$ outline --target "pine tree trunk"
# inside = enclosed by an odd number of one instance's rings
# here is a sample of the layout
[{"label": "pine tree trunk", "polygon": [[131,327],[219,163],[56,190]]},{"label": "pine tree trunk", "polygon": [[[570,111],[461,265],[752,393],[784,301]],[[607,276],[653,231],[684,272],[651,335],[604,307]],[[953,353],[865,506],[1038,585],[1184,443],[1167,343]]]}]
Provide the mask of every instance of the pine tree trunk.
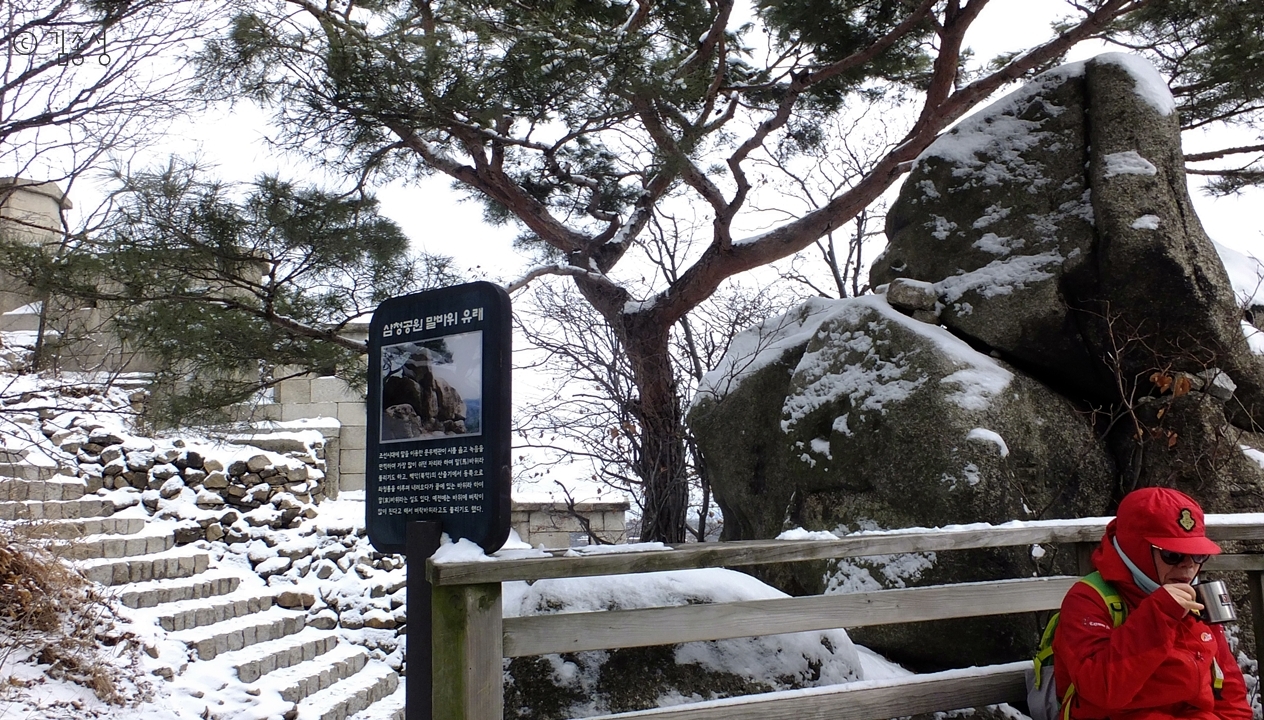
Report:
[{"label": "pine tree trunk", "polygon": [[640,426],[640,454],[636,459],[638,473],[643,483],[644,505],[640,539],[645,542],[684,543],[687,529],[688,487],[682,413],[678,385],[669,355],[668,329],[642,327],[627,333],[628,352],[640,397],[637,413]]}]

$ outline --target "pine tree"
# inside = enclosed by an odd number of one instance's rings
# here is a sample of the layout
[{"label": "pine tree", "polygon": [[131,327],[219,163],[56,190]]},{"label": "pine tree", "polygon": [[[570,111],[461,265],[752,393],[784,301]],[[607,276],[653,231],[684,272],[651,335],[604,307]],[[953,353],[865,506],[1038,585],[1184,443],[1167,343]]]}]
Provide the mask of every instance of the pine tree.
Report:
[{"label": "pine tree", "polygon": [[[526,278],[565,274],[614,332],[636,383],[633,469],[643,486],[642,539],[683,542],[688,488],[680,382],[670,358],[671,330],[733,276],[793,255],[859,215],[890,187],[937,135],[996,91],[1059,62],[1076,43],[1117,31],[1150,32],[1139,19],[1151,0],[1097,0],[1067,5],[1074,14],[1044,43],[968,74],[965,37],[989,0],[756,0],[750,22],[739,22],[734,0],[376,0],[322,5],[290,0],[270,9],[243,8],[230,33],[210,45],[200,60],[207,92],[252,98],[273,109],[282,142],[359,178],[442,175],[485,203],[487,218],[521,227],[519,246],[547,264]],[[753,202],[769,166],[810,158],[822,145],[822,128],[836,115],[882,99],[902,102],[910,117],[901,139],[878,153],[864,174],[837,188],[812,211],[767,225]],[[668,208],[685,206],[705,219],[709,233],[670,278],[646,293],[615,270]],[[757,237],[742,239],[742,227],[766,227]],[[1003,4],[1008,12],[1024,12],[1019,0]]]},{"label": "pine tree", "polygon": [[1188,173],[1210,177],[1207,188],[1212,193],[1229,194],[1249,186],[1264,185],[1264,134],[1260,130],[1264,112],[1264,4],[1247,0],[1158,0],[1135,15],[1109,38],[1148,57],[1170,82],[1184,129],[1196,129],[1226,125],[1255,136],[1255,142],[1245,142],[1187,155]]},{"label": "pine tree", "polygon": [[195,166],[174,160],[164,169],[122,177],[104,226],[59,245],[32,246],[19,240],[0,240],[0,266],[30,281],[37,295],[58,299],[67,308],[96,307],[127,349],[140,355],[156,369],[153,419],[164,422],[218,419],[227,406],[250,401],[259,391],[289,377],[308,373],[333,374],[362,385],[367,343],[348,332],[385,298],[395,294],[450,284],[457,279],[446,257],[410,257],[407,238],[395,223],[377,214],[377,200],[364,193],[341,195],[264,176],[243,189],[210,180]]}]

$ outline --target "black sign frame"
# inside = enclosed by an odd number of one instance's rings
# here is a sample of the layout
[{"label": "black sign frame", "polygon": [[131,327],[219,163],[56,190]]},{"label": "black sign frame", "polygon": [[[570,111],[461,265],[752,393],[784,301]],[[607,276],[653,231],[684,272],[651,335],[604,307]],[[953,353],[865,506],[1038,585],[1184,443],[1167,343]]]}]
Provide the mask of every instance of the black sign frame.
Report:
[{"label": "black sign frame", "polygon": [[[452,539],[468,538],[491,554],[508,539],[510,525],[511,405],[512,325],[509,295],[499,285],[480,281],[387,299],[375,311],[370,322],[366,454],[366,528],[371,543],[379,552],[405,552],[408,522],[435,520]],[[461,385],[459,406],[469,417],[444,410],[442,394]],[[424,384],[433,390],[414,398],[412,388]],[[482,366],[477,372],[470,371],[475,360]],[[470,396],[477,385],[477,402]]]}]

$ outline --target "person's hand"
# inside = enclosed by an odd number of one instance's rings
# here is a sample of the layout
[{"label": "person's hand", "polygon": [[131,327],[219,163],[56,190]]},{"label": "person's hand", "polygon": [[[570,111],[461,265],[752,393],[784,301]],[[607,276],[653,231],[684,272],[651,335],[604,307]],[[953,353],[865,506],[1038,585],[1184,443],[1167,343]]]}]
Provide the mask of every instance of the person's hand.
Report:
[{"label": "person's hand", "polygon": [[1196,612],[1202,610],[1204,606],[1197,601],[1195,592],[1192,586],[1186,583],[1174,583],[1163,585],[1162,589],[1167,591],[1187,612]]}]

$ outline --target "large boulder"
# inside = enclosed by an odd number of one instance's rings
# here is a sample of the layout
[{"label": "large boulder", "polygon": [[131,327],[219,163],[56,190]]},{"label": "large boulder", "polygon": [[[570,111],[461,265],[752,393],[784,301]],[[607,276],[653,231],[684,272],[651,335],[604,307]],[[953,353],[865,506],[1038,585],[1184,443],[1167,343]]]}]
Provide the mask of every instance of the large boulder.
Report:
[{"label": "large boulder", "polygon": [[[700,393],[688,418],[710,469],[715,497],[725,514],[725,539],[771,538],[792,526],[833,532],[1099,515],[1108,511],[1116,468],[1084,415],[1068,401],[1001,362],[977,352],[942,328],[914,320],[892,309],[880,295],[837,301],[813,300],[740,336]],[[943,632],[901,627],[852,633],[861,642],[921,669],[943,663],[964,665],[1023,655],[1035,635],[1030,617],[956,621]],[[1070,558],[1034,560],[1026,548],[940,553],[916,560],[890,561],[871,576],[883,587],[1019,577],[1054,570],[1074,572]],[[806,593],[857,586],[854,575],[867,569],[853,563],[828,569],[800,564],[766,572],[763,576],[789,592]],[[890,569],[900,564],[917,570],[903,575]]]},{"label": "large boulder", "polygon": [[[1165,391],[1162,395],[1139,398],[1129,413],[1120,413],[1121,419],[1110,439],[1120,460],[1121,485],[1125,491],[1145,485],[1174,487],[1196,497],[1207,512],[1229,513],[1264,510],[1264,435],[1235,428],[1226,421],[1226,401],[1231,398],[1232,386],[1218,369],[1211,369],[1196,376],[1178,374],[1166,376],[1162,381]],[[1142,427],[1139,438],[1134,429]]]},{"label": "large boulder", "polygon": [[385,439],[401,439],[443,434],[462,434],[466,432],[467,405],[457,390],[446,380],[434,372],[435,353],[426,348],[421,348],[410,356],[399,373],[389,375],[383,380],[382,402],[386,412],[383,421]]},{"label": "large boulder", "polygon": [[[843,629],[703,642],[513,658],[505,668],[505,718],[552,720],[647,709],[680,702],[693,696],[709,699],[835,684],[865,679],[860,654]],[[786,595],[742,573],[719,568],[572,579],[543,579],[532,583],[512,582],[504,583],[503,611],[506,617],[777,599]]]},{"label": "large boulder", "polygon": [[1115,53],[1054,69],[952,129],[923,153],[887,217],[889,246],[870,271],[874,286],[905,278],[931,283],[940,296],[940,322],[1053,385],[1095,402],[1118,402],[1117,379],[1145,378],[1157,368],[1195,371],[1214,364],[1226,370],[1239,388],[1230,414],[1242,424],[1264,423],[1264,364],[1249,351],[1241,327],[1242,318],[1223,266],[1193,212],[1187,190],[1175,104],[1160,76],[1139,57]]}]

